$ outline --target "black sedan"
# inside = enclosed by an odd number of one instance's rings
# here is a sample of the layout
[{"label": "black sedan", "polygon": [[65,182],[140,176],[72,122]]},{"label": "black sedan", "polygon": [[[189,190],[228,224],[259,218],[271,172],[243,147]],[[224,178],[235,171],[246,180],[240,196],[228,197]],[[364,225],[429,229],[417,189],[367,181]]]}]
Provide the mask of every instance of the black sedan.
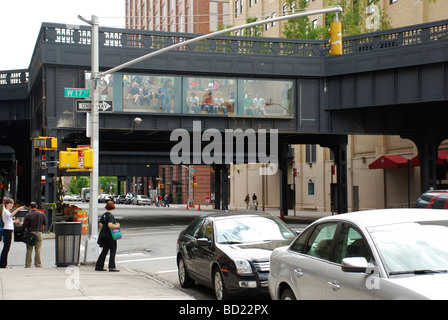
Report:
[{"label": "black sedan", "polygon": [[191,287],[197,282],[214,289],[217,300],[225,299],[232,295],[268,294],[269,259],[273,249],[290,244],[297,235],[280,220],[270,215],[246,214],[217,214],[198,217],[191,222],[186,229],[180,233],[177,243],[177,259],[179,280],[182,287]]}]

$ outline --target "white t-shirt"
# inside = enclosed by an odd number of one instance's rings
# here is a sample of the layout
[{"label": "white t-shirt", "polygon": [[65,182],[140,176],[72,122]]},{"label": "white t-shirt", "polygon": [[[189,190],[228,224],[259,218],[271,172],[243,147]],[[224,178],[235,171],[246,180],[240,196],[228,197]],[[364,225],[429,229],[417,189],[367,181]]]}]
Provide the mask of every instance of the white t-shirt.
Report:
[{"label": "white t-shirt", "polygon": [[14,226],[13,219],[11,216],[11,212],[8,210],[4,209],[3,214],[2,212],[2,217],[4,224],[4,228],[2,229],[9,230],[14,230]]}]

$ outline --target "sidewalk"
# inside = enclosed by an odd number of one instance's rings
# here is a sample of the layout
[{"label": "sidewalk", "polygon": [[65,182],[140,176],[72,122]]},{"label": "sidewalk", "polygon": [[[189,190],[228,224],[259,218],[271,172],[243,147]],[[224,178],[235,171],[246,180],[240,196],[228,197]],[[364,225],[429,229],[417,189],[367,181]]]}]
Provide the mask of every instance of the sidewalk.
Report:
[{"label": "sidewalk", "polygon": [[[78,267],[56,267],[54,258],[55,252],[55,245],[54,234],[44,234],[45,245],[42,246],[42,268],[24,268],[24,260],[26,248],[23,243],[12,243],[9,255],[8,263],[13,269],[0,269],[0,300],[126,300],[130,299],[135,300],[194,300],[193,297],[176,289],[171,285],[150,275],[136,272],[130,269],[120,266],[120,272],[96,272],[93,265],[82,265]],[[309,223],[323,216],[332,215],[326,212],[303,211],[297,212],[295,217],[292,209],[284,218],[286,222],[303,223]],[[220,212],[210,207],[203,206],[199,212],[193,212],[197,215]],[[276,216],[280,216],[278,208],[267,208],[265,212]],[[242,208],[238,209],[236,213],[251,212]],[[235,207],[229,206],[229,211],[235,211]],[[180,209],[186,205],[179,205]],[[256,211],[262,214],[263,210]]]},{"label": "sidewalk", "polygon": [[138,273],[120,266],[120,272],[116,273],[94,271],[94,266],[75,266],[65,268],[51,267],[34,268],[14,267],[10,269],[0,269],[0,300],[107,300],[194,300],[194,298],[174,288],[170,285],[148,275]]},{"label": "sidewalk", "polygon": [[[8,264],[12,269],[0,269],[0,300],[131,300],[194,300],[193,297],[176,289],[171,285],[148,274],[140,273],[122,266],[117,267],[121,272],[99,272],[94,270],[94,265],[86,265],[63,267],[55,267],[55,234],[44,234],[44,241],[41,254],[43,268],[24,268],[26,249],[25,243],[12,242],[8,258]],[[4,245],[0,244],[0,251]]]}]

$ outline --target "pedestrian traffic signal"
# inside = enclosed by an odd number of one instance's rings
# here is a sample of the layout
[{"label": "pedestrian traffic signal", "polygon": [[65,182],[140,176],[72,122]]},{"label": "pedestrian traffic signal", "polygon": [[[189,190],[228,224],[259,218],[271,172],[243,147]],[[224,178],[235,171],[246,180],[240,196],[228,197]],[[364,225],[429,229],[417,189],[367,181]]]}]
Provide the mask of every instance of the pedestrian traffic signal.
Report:
[{"label": "pedestrian traffic signal", "polygon": [[36,148],[40,150],[53,150],[57,149],[57,138],[53,137],[39,137],[34,139],[34,143],[35,147]]},{"label": "pedestrian traffic signal", "polygon": [[67,148],[67,151],[59,151],[59,169],[66,169],[69,171],[90,171],[93,167],[93,150],[89,148]]},{"label": "pedestrian traffic signal", "polygon": [[335,22],[331,22],[330,27],[329,34],[330,32],[330,38],[329,42],[330,46],[330,56],[338,55],[342,55],[342,26],[341,22],[337,21]]},{"label": "pedestrian traffic signal", "polygon": [[59,154],[59,169],[78,169],[78,152],[76,151],[60,151]]}]

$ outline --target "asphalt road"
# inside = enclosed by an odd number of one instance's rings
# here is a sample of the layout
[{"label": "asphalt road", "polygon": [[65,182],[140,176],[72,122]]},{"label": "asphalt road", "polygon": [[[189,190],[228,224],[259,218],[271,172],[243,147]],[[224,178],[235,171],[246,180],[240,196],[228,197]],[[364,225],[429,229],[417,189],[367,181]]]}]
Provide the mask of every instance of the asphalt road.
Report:
[{"label": "asphalt road", "polygon": [[[197,285],[190,289],[184,289],[180,287],[177,275],[176,252],[176,241],[179,234],[196,216],[218,212],[202,205],[201,211],[194,209],[186,210],[185,205],[173,205],[169,208],[150,206],[116,205],[114,215],[121,226],[123,237],[118,243],[116,261],[117,265],[132,269],[155,277],[178,289],[183,291],[196,298],[202,300],[214,299],[214,294],[212,290],[201,285]],[[21,243],[13,243],[8,262],[11,266],[24,264],[25,246]],[[45,253],[42,257],[44,265],[55,265],[54,240],[44,240]],[[298,222],[289,225],[296,230],[302,230],[307,224]],[[99,208],[99,216],[104,212],[104,204],[100,203]],[[88,209],[88,204],[76,203],[80,208]]]}]

